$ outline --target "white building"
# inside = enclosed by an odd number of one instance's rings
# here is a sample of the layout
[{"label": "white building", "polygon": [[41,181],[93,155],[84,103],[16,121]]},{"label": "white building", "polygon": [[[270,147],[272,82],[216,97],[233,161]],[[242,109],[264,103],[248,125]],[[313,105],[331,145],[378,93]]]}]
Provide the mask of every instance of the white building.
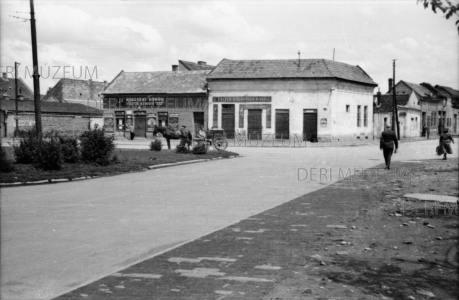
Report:
[{"label": "white building", "polygon": [[278,139],[285,139],[289,136],[295,135],[309,139],[315,134],[320,141],[355,139],[373,139],[373,91],[377,84],[360,67],[323,59],[285,60],[233,60],[223,59],[207,77],[209,92],[209,128],[223,128],[230,138],[237,131],[246,133],[248,139],[260,139],[262,135],[274,135]]}]

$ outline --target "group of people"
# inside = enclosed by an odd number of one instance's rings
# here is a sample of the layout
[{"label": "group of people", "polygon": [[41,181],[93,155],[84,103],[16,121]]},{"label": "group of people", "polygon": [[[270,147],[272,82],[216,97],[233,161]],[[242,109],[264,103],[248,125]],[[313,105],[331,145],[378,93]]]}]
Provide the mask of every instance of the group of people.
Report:
[{"label": "group of people", "polygon": [[[397,153],[398,145],[398,140],[395,132],[391,130],[391,126],[387,125],[381,135],[380,142],[380,150],[383,150],[383,155],[385,160],[386,168],[384,169],[390,169],[391,159],[393,153]],[[454,140],[451,135],[448,131],[448,128],[445,128],[440,136],[439,145],[436,150],[438,155],[443,155],[443,160],[447,160],[447,154],[453,154],[451,144],[452,142],[454,145]],[[427,132],[427,138],[429,135],[428,130]]]}]

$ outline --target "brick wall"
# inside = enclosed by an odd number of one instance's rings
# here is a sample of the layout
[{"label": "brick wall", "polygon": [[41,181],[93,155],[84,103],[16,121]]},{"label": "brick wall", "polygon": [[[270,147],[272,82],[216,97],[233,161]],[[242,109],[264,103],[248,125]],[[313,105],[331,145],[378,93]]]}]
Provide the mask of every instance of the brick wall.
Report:
[{"label": "brick wall", "polygon": [[[42,126],[43,132],[51,131],[52,130],[57,131],[63,134],[69,134],[73,135],[76,134],[80,134],[85,131],[89,129],[91,119],[88,117],[73,116],[63,115],[42,115]],[[34,114],[20,114],[19,125],[19,130],[28,130],[32,129],[35,124],[35,118]],[[6,136],[9,137],[14,137],[15,122],[13,114],[8,114],[6,121]],[[5,133],[4,130],[2,130],[2,137]],[[1,124],[4,126],[5,124]]]}]

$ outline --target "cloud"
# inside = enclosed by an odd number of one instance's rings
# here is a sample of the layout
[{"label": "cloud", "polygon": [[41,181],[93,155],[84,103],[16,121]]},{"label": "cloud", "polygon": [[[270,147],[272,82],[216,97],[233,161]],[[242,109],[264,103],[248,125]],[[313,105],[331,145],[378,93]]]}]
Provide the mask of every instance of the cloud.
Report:
[{"label": "cloud", "polygon": [[184,12],[183,20],[191,26],[193,30],[197,30],[196,34],[203,35],[211,35],[217,38],[231,38],[232,40],[250,42],[257,42],[269,40],[273,37],[268,31],[261,27],[256,25],[251,25],[235,7],[232,3],[226,2],[210,2],[199,6],[191,6],[187,12]]}]

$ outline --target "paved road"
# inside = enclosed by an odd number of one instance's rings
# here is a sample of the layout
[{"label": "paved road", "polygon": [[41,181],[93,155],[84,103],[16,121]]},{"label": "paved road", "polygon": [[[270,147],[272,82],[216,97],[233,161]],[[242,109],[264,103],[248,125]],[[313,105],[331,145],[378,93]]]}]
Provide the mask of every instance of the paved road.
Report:
[{"label": "paved road", "polygon": [[[338,168],[368,168],[383,162],[381,152],[374,146],[359,147],[325,148],[237,148],[242,158],[223,160],[122,175],[85,181],[33,186],[6,188],[1,190],[1,285],[2,299],[47,299],[58,295],[122,269],[135,263],[213,231],[317,189],[338,180]],[[436,140],[404,144],[399,154],[395,154],[395,160],[420,159],[438,159],[434,154]],[[308,169],[313,168],[332,168],[333,180],[298,181],[298,168]]]}]

